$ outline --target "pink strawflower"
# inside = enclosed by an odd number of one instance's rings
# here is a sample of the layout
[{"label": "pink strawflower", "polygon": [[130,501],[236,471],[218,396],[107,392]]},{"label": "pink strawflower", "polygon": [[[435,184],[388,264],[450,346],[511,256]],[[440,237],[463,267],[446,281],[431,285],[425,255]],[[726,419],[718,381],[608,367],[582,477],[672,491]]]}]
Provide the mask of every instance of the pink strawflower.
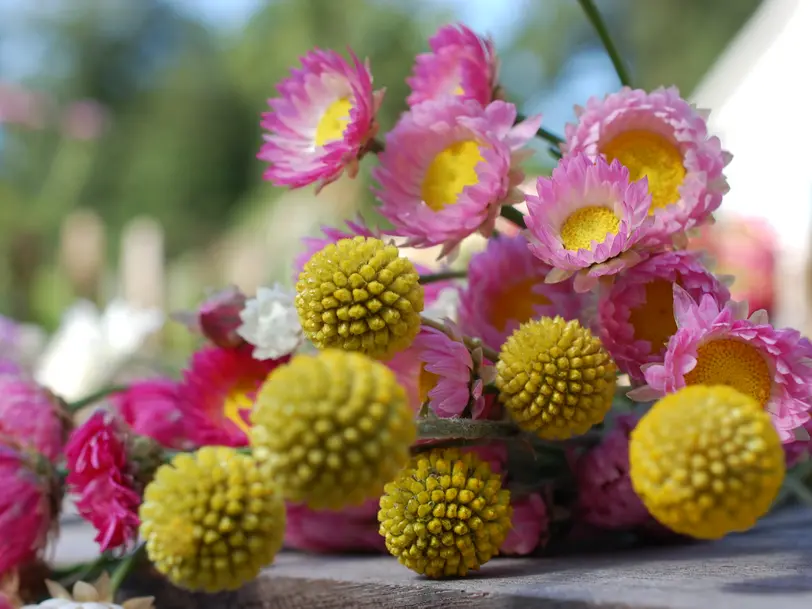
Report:
[{"label": "pink strawflower", "polygon": [[49,531],[56,517],[55,508],[59,501],[56,491],[57,486],[56,481],[41,473],[35,456],[3,441],[0,445],[0,484],[3,490],[0,496],[0,576],[34,559],[46,546]]},{"label": "pink strawflower", "polygon": [[225,349],[214,346],[205,346],[193,354],[184,373],[180,391],[184,421],[187,426],[187,436],[197,445],[246,446],[250,430],[250,414],[257,390],[276,367],[288,360],[288,356],[277,359],[257,360],[252,355],[252,347],[248,345],[235,349]]},{"label": "pink strawflower", "polygon": [[564,150],[568,154],[586,153],[592,160],[601,155],[611,161],[617,159],[629,168],[633,181],[646,176],[652,198],[651,211],[655,222],[647,238],[657,242],[683,233],[687,230],[710,219],[712,213],[719,207],[723,194],[729,189],[722,171],[733,157],[724,151],[718,138],[709,136],[706,122],[707,112],[698,110],[681,98],[677,88],[660,88],[650,93],[625,88],[602,99],[591,98],[584,108],[576,108],[578,123],[566,125]]},{"label": "pink strawflower", "polygon": [[722,306],[708,293],[697,302],[683,289],[674,285],[674,308],[677,330],[668,343],[663,363],[645,365],[642,370],[647,384],[630,392],[628,397],[641,401],[649,401],[693,384],[722,384],[730,386],[756,399],[770,414],[783,443],[788,443],[799,437],[808,437],[803,427],[810,419],[812,404],[812,345],[794,329],[776,329],[768,323],[766,311],[759,311],[746,318],[746,306],[731,302]]},{"label": "pink strawflower", "polygon": [[379,533],[377,515],[380,501],[376,498],[368,500],[361,505],[337,511],[329,510],[313,510],[303,505],[295,504],[288,504],[284,542],[287,548],[317,553],[380,552],[385,551],[385,540]]},{"label": "pink strawflower", "polygon": [[111,396],[110,401],[118,413],[136,434],[152,438],[164,447],[182,450],[190,450],[198,446],[189,436],[188,432],[191,427],[190,421],[186,420],[184,416],[181,387],[178,382],[167,378],[158,378],[132,382],[124,391]]},{"label": "pink strawflower", "polygon": [[802,426],[807,434],[806,438],[801,434],[798,434],[802,437],[784,445],[786,466],[788,468],[794,467],[803,461],[807,460],[812,452],[812,419]]},{"label": "pink strawflower", "polygon": [[335,243],[343,239],[357,236],[372,237],[376,237],[380,238],[380,233],[367,227],[362,218],[352,221],[346,221],[346,230],[337,227],[321,226],[322,237],[303,237],[301,241],[304,247],[302,252],[295,257],[293,264],[293,283],[296,283],[301,272],[305,265],[313,255],[328,245]]},{"label": "pink strawflower", "polygon": [[710,294],[718,302],[724,305],[730,298],[730,292],[724,284],[705,268],[697,252],[673,251],[654,255],[620,275],[611,288],[600,295],[598,306],[598,317],[601,340],[623,372],[627,373],[635,380],[642,381],[644,377],[640,368],[646,364],[662,362],[668,341],[677,329],[673,306],[673,285],[678,285],[686,290],[693,299],[699,301],[703,295]]},{"label": "pink strawflower", "polygon": [[173,319],[185,325],[190,331],[200,334],[214,344],[224,348],[235,348],[245,345],[245,340],[236,332],[241,324],[240,313],[244,308],[247,298],[236,286],[230,286],[209,295],[206,299],[195,311],[179,311],[172,314]]},{"label": "pink strawflower", "polygon": [[76,506],[79,514],[93,525],[97,532],[95,540],[103,551],[132,546],[137,538],[139,524],[138,511],[140,499],[128,460],[126,431],[120,421],[111,413],[99,410],[71,434],[65,449],[65,456],[68,473],[66,480],[70,494],[76,496]]},{"label": "pink strawflower", "polygon": [[488,347],[498,350],[510,334],[526,321],[543,316],[554,317],[558,314],[568,320],[579,318],[584,305],[584,299],[573,291],[572,280],[553,284],[545,284],[545,278],[553,269],[533,255],[524,236],[518,235],[514,237],[501,237],[489,240],[485,250],[474,255],[469,262],[467,286],[461,290],[459,305],[459,323],[461,331],[467,335],[481,338]]},{"label": "pink strawflower", "polygon": [[546,277],[547,283],[555,283],[576,275],[573,288],[578,292],[590,291],[601,280],[610,280],[618,273],[641,261],[641,255],[634,248],[644,236],[651,199],[645,179],[630,182],[628,169],[615,160],[610,164],[600,157],[593,161],[582,153],[563,158],[550,177],[540,177],[536,184],[537,196],[527,195],[528,213],[525,218],[531,237],[530,250],[541,260],[554,268]]},{"label": "pink strawflower", "polygon": [[318,182],[320,188],[338,179],[345,170],[354,178],[358,169],[358,161],[377,132],[376,114],[382,101],[384,90],[373,91],[372,77],[368,63],[362,63],[350,50],[351,64],[335,51],[315,49],[301,59],[302,69],[291,69],[291,76],[277,85],[280,97],[268,100],[272,112],[263,113],[261,126],[271,133],[263,136],[265,141],[258,155],[258,159],[271,163],[263,177],[276,185],[296,188]]},{"label": "pink strawflower", "polygon": [[454,97],[473,100],[484,106],[493,101],[496,91],[499,65],[493,41],[488,38],[482,38],[462,24],[443,26],[429,40],[430,52],[417,55],[412,75],[406,80],[413,91],[406,100],[409,105],[413,106],[425,101]]},{"label": "pink strawflower", "polygon": [[518,187],[524,177],[518,166],[522,147],[533,138],[541,122],[540,115],[514,125],[517,109],[511,104],[497,100],[484,107],[474,101],[448,98],[440,101],[427,101],[411,108],[387,135],[385,151],[379,155],[380,165],[373,170],[373,176],[381,186],[375,192],[382,204],[378,211],[394,225],[393,234],[407,238],[407,245],[422,247],[444,244],[442,255],[449,253],[466,237],[477,230],[489,237],[502,205],[516,203],[524,198]]},{"label": "pink strawflower", "polygon": [[549,516],[545,502],[537,492],[512,502],[513,507],[512,528],[505,539],[500,548],[500,554],[507,555],[526,555],[530,554],[539,547],[545,545],[549,536]]},{"label": "pink strawflower", "polygon": [[34,450],[52,462],[59,460],[71,425],[71,419],[60,399],[25,374],[0,373],[0,442],[12,442],[24,449]]},{"label": "pink strawflower", "polygon": [[590,449],[576,460],[573,466],[573,473],[578,487],[578,497],[575,512],[579,520],[593,526],[604,529],[625,529],[634,528],[648,523],[652,518],[633,488],[630,480],[629,443],[630,434],[639,420],[633,415],[623,415],[616,418],[614,426],[602,439],[600,444]]}]

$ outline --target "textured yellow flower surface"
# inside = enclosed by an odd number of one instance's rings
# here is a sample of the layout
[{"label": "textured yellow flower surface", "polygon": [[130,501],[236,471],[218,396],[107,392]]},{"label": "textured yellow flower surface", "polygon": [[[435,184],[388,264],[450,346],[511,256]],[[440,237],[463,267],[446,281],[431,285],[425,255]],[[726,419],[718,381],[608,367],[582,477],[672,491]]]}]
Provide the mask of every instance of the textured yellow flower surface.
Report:
[{"label": "textured yellow flower surface", "polygon": [[385,536],[387,549],[409,569],[432,578],[466,575],[469,570],[475,570],[495,556],[511,527],[510,493],[502,488],[500,475],[491,471],[489,465],[472,453],[461,454],[457,449],[435,449],[415,457],[393,482],[387,484],[380,502],[379,518],[381,535]]},{"label": "textured yellow flower surface", "polygon": [[701,539],[718,539],[729,533],[748,530],[769,510],[782,484],[785,472],[784,450],[769,416],[753,398],[727,386],[693,385],[664,397],[643,417],[631,434],[630,447],[630,474],[634,489],[654,517],[675,532]]},{"label": "textured yellow flower surface", "polygon": [[409,346],[420,329],[420,313],[423,309],[423,288],[419,283],[419,276],[410,260],[400,256],[397,248],[373,237],[355,237],[330,244],[312,256],[303,268],[296,286],[297,295],[295,302],[305,335],[319,348],[338,348],[349,351],[359,351],[380,359],[386,359]]},{"label": "textured yellow flower surface", "polygon": [[179,454],[170,463],[159,468],[153,481],[146,487],[144,501],[140,510],[141,534],[145,541],[147,554],[157,569],[176,585],[183,588],[211,592],[236,589],[256,577],[261,568],[271,563],[282,545],[285,525],[285,507],[266,465],[260,463],[253,458],[226,447],[205,447],[192,454]]},{"label": "textured yellow flower surface", "polygon": [[315,509],[337,509],[379,496],[385,483],[392,479],[409,459],[409,450],[416,437],[416,425],[406,392],[398,383],[393,372],[384,365],[362,354],[337,350],[326,350],[314,355],[298,355],[288,364],[277,369],[260,389],[252,415],[253,431],[251,440],[255,456],[266,462],[286,499],[306,504]]},{"label": "textured yellow flower surface", "polygon": [[616,366],[598,338],[576,321],[565,321],[562,317],[544,318],[523,323],[502,346],[497,368],[496,384],[500,399],[512,417],[523,429],[534,432],[541,438],[550,440],[563,439],[582,434],[603,420],[612,403],[616,380]]}]

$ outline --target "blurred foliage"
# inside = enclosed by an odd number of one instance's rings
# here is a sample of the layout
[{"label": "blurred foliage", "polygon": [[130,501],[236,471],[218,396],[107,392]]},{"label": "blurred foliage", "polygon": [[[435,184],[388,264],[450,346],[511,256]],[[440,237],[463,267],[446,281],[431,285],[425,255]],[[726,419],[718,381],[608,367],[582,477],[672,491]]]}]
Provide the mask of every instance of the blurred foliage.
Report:
[{"label": "blurred foliage", "polygon": [[[62,284],[51,291],[60,225],[67,212],[80,206],[95,209],[109,226],[108,250],[113,261],[122,225],[138,214],[155,216],[167,229],[167,255],[174,260],[207,246],[252,205],[267,205],[282,193],[261,180],[263,166],[255,157],[262,138],[258,121],[276,84],[305,51],[314,46],[343,50],[348,46],[372,62],[376,86],[388,88],[380,123],[387,130],[405,107],[407,77],[415,54],[426,48],[426,39],[437,26],[452,17],[441,5],[417,0],[280,0],[264,4],[243,30],[232,33],[207,28],[176,10],[168,0],[71,0],[70,10],[32,11],[31,31],[48,44],[51,62],[27,85],[50,94],[57,108],[74,99],[94,98],[107,108],[110,126],[99,139],[86,141],[60,137],[58,130],[5,129],[0,147],[0,311],[52,325],[66,297]],[[687,93],[757,6],[760,0],[597,0],[640,86],[676,83]],[[497,10],[517,11],[518,28],[511,40],[499,41],[506,89],[522,99],[554,91],[577,54],[595,50],[600,44],[573,0],[509,2]],[[549,162],[542,145],[533,170],[542,171]],[[369,208],[372,197],[358,200],[359,208]],[[48,300],[46,307],[31,301],[35,295]]]}]

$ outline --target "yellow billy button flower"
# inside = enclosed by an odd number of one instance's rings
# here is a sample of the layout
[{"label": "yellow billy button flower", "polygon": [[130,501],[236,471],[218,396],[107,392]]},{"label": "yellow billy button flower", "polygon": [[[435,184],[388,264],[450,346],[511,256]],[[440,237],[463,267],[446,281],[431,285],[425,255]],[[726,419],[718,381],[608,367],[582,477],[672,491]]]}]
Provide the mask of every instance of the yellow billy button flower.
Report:
[{"label": "yellow billy button flower", "polygon": [[174,584],[182,588],[212,592],[237,589],[257,576],[261,568],[271,563],[282,546],[285,524],[285,507],[266,466],[253,458],[226,447],[204,447],[193,454],[180,453],[170,463],[159,468],[153,481],[145,489],[144,501],[140,509],[141,533],[146,542],[147,555],[158,570]]},{"label": "yellow billy button flower", "polygon": [[511,527],[510,492],[502,488],[500,475],[491,471],[488,464],[472,453],[461,454],[457,449],[435,449],[416,456],[394,481],[386,485],[379,512],[380,534],[385,537],[387,549],[404,565],[415,572],[434,578],[466,575],[469,570],[475,570],[496,555]]},{"label": "yellow billy button flower", "polygon": [[416,438],[416,427],[406,392],[398,383],[393,372],[384,365],[361,354],[337,350],[326,350],[314,355],[298,355],[271,375],[258,393],[252,416],[253,430],[251,440],[255,456],[266,461],[285,498],[298,503],[305,503],[315,509],[339,509],[379,495],[385,483],[393,478],[408,460],[410,447]]},{"label": "yellow billy button flower", "polygon": [[603,420],[613,401],[616,379],[616,366],[598,338],[576,320],[566,321],[560,317],[552,318],[543,317],[523,324],[503,344],[497,366],[496,384],[500,400],[520,427],[536,433],[540,438],[554,440],[582,434]]},{"label": "yellow billy button flower", "polygon": [[297,295],[295,302],[305,335],[319,348],[338,348],[349,351],[359,351],[379,359],[386,359],[409,346],[420,329],[420,313],[423,309],[423,289],[419,282],[419,275],[410,261],[400,256],[397,248],[376,238],[360,236],[330,244],[312,256],[303,268],[296,286]]},{"label": "yellow billy button flower", "polygon": [[769,416],[755,399],[730,387],[694,385],[664,397],[643,417],[631,434],[630,447],[630,474],[634,489],[654,517],[675,532],[701,539],[718,539],[729,533],[748,530],[769,510],[783,481],[785,470],[784,451]]}]

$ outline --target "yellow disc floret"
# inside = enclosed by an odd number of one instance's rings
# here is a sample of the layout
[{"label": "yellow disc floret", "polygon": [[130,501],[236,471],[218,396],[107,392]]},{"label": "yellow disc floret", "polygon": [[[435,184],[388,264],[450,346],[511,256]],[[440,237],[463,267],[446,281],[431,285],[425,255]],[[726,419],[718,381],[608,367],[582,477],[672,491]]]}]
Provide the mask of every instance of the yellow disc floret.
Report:
[{"label": "yellow disc floret", "polygon": [[146,543],[147,555],[156,568],[174,584],[182,588],[212,592],[237,589],[257,576],[261,568],[272,562],[277,552],[281,549],[285,525],[285,507],[266,466],[249,456],[224,447],[205,447],[194,453],[178,454],[171,463],[158,468],[154,479],[146,488],[139,515],[142,521],[140,532]]},{"label": "yellow disc floret", "polygon": [[785,470],[784,454],[779,437],[769,416],[753,398],[727,386],[710,386],[694,385],[664,397],[643,417],[631,434],[630,447],[630,474],[634,489],[654,517],[675,532],[701,539],[718,539],[729,533],[748,530],[769,510],[783,481]]},{"label": "yellow disc floret", "polygon": [[416,426],[406,392],[398,383],[393,372],[384,365],[361,354],[336,350],[327,350],[315,355],[297,355],[290,363],[275,370],[259,391],[252,414],[253,429],[251,439],[255,455],[268,463],[274,477],[286,499],[306,504],[315,509],[336,509],[360,503],[371,497],[379,496],[385,483],[392,479],[408,460],[410,446],[416,438]]},{"label": "yellow disc floret", "polygon": [[410,261],[400,256],[397,248],[373,237],[355,237],[330,244],[312,256],[303,268],[296,286],[297,294],[295,304],[306,336],[319,348],[338,348],[349,351],[359,351],[376,358],[386,359],[409,346],[420,329],[420,313],[423,309],[423,289],[419,282],[419,275]]},{"label": "yellow disc floret", "polygon": [[616,366],[598,338],[576,320],[566,321],[560,317],[552,318],[544,317],[521,325],[502,346],[497,368],[496,385],[499,391],[499,398],[519,426],[545,439],[564,439],[583,433],[603,420],[613,401],[616,378]]},{"label": "yellow disc floret", "polygon": [[510,493],[502,488],[500,475],[491,471],[490,466],[472,453],[461,454],[457,449],[436,449],[416,456],[394,481],[386,485],[385,494],[381,497],[379,514],[380,534],[385,537],[387,548],[403,565],[416,572],[432,578],[466,575],[469,570],[475,570],[496,555],[511,527]]},{"label": "yellow disc floret", "polygon": [[595,206],[580,208],[566,219],[561,228],[561,238],[563,247],[568,251],[591,250],[593,242],[600,244],[604,242],[608,235],[614,235],[618,233],[620,225],[620,220],[613,210],[605,207]]}]

